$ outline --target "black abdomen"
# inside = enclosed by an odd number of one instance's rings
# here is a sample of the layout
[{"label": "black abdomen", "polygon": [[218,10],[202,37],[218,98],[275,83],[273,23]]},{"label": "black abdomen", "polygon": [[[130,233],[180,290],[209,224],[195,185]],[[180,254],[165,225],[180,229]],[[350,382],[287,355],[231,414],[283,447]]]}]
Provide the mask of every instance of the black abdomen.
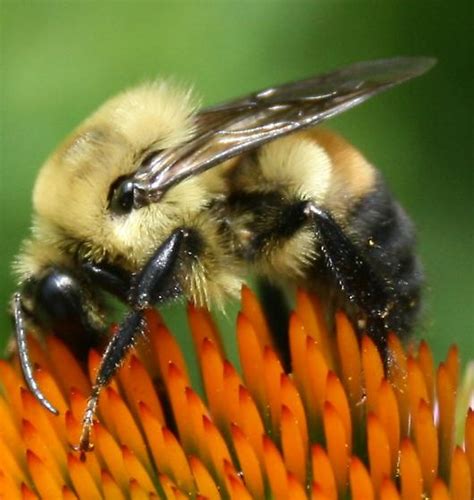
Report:
[{"label": "black abdomen", "polygon": [[421,264],[415,252],[415,232],[413,224],[403,209],[394,199],[381,178],[375,188],[357,204],[349,219],[349,226],[359,249],[369,265],[379,277],[384,285],[387,295],[386,315],[381,319],[386,330],[393,331],[402,336],[412,330],[420,311],[420,299],[423,280],[423,273]]}]

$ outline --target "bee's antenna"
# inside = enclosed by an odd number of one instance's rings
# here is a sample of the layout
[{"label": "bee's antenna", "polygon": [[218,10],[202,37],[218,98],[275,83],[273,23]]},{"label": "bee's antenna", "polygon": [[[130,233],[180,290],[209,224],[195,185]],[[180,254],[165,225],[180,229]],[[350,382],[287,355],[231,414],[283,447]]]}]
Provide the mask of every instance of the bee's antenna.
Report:
[{"label": "bee's antenna", "polygon": [[25,381],[28,388],[40,403],[53,414],[58,415],[59,411],[50,403],[39,387],[35,379],[27,342],[23,307],[20,292],[16,292],[13,296],[13,306],[15,326],[15,332],[16,340],[22,373]]}]

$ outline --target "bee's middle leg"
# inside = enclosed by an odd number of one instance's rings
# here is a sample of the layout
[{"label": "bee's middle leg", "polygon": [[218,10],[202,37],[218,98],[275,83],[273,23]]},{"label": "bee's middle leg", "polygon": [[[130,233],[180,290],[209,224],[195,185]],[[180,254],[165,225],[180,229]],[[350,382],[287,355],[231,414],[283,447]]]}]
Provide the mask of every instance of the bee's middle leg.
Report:
[{"label": "bee's middle leg", "polygon": [[313,221],[320,251],[324,260],[324,264],[335,286],[343,296],[346,302],[358,311],[352,321],[361,322],[364,326],[356,325],[358,330],[365,331],[373,340],[383,355],[386,349],[388,325],[386,317],[395,299],[393,293],[385,280],[378,275],[371,263],[358,247],[347,235],[330,214],[318,207],[313,202],[308,202],[304,209],[304,213]]},{"label": "bee's middle leg", "polygon": [[[330,213],[309,200],[295,200],[283,208],[278,221],[265,237],[284,242],[293,239],[302,227],[310,227],[314,235],[315,255],[314,272],[310,271],[304,281],[311,287],[328,286],[341,298],[358,329],[360,324],[374,341],[382,352],[385,352],[388,326],[386,318],[394,299],[393,293],[385,280],[375,270],[369,259],[344,231]],[[293,258],[304,260],[305,256],[300,252],[308,252],[308,247],[293,248]],[[314,283],[307,282],[314,278]],[[254,240],[260,242],[259,237]]]}]

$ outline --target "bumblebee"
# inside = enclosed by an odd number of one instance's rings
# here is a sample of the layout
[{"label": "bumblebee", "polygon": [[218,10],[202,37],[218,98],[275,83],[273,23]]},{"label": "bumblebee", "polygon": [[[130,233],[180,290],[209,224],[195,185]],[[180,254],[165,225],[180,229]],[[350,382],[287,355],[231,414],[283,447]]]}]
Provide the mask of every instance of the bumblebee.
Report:
[{"label": "bumblebee", "polygon": [[216,106],[199,110],[191,93],[164,81],[145,84],[112,98],[82,124],[42,166],[33,191],[34,214],[32,236],[25,241],[15,265],[20,287],[12,299],[16,342],[25,382],[39,401],[51,412],[57,413],[35,382],[26,336],[27,326],[56,332],[82,356],[106,330],[107,307],[104,298],[108,293],[126,304],[129,310],[105,348],[85,412],[79,450],[91,450],[90,432],[101,388],[107,385],[144,328],[145,309],[182,297],[198,305],[223,307],[227,298],[236,295],[249,275],[260,277],[271,291],[283,283],[323,292],[330,304],[345,309],[359,332],[366,331],[383,351],[388,330],[403,336],[412,329],[420,307],[422,272],[415,250],[414,226],[387,188],[379,172],[357,150],[337,134],[313,127],[318,123],[347,110],[377,94],[427,71],[434,63],[429,58],[396,58],[354,64],[327,74],[271,88]]}]

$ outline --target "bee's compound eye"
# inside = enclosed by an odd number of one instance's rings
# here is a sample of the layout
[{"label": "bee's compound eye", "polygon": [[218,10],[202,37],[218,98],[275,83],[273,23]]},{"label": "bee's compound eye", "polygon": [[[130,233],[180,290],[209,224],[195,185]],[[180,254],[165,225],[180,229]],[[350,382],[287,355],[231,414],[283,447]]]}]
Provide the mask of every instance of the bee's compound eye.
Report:
[{"label": "bee's compound eye", "polygon": [[122,176],[117,179],[111,186],[109,194],[109,209],[115,213],[122,215],[130,213],[134,204],[134,183],[129,178]]}]

